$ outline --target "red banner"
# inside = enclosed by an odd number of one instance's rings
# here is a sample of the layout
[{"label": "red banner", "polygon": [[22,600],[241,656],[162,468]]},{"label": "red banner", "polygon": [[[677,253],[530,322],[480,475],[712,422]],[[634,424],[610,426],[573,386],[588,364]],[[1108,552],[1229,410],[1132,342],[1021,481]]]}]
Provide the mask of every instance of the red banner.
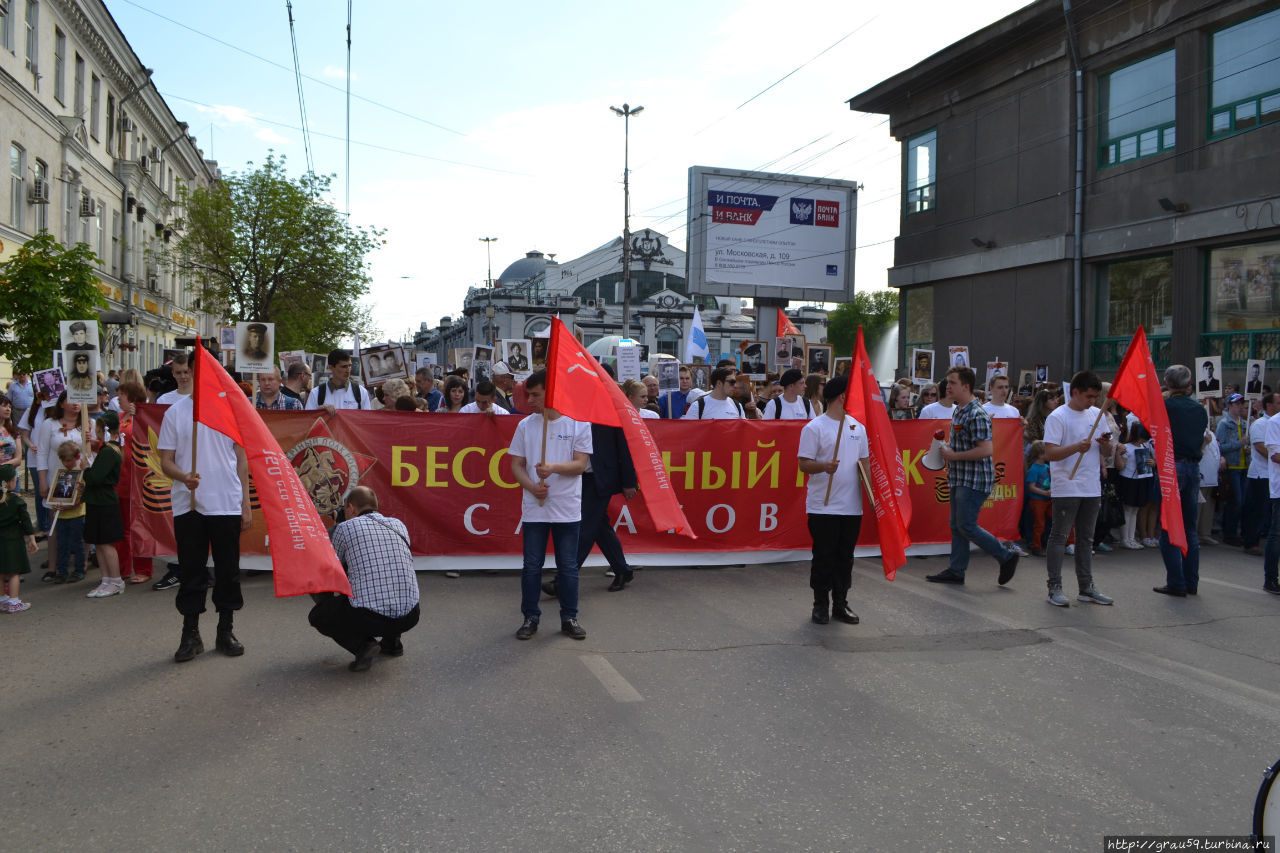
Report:
[{"label": "red banner", "polygon": [[[359,483],[377,491],[383,513],[403,520],[416,556],[521,555],[520,493],[505,456],[519,417],[349,411],[327,418],[322,412],[261,412],[322,515],[338,510],[347,491]],[[614,498],[609,513],[627,554],[702,554],[755,551],[807,551],[811,545],[805,512],[804,478],[796,463],[801,421],[683,421],[649,420],[646,424],[664,455],[667,472],[697,540],[654,530],[642,501]],[[134,467],[132,529],[139,555],[174,554],[167,480],[160,471],[156,444],[163,406],[140,406],[129,456]],[[893,429],[902,454],[913,511],[909,530],[912,543],[950,543],[946,471],[930,471],[919,464],[938,425],[937,421],[893,421]],[[1002,539],[1016,539],[1023,489],[1022,435],[1017,419],[995,420],[996,487],[981,514],[981,525]],[[242,552],[266,554],[266,528],[254,493],[255,524],[242,537]],[[876,524],[863,524],[858,548],[876,547]]]}]

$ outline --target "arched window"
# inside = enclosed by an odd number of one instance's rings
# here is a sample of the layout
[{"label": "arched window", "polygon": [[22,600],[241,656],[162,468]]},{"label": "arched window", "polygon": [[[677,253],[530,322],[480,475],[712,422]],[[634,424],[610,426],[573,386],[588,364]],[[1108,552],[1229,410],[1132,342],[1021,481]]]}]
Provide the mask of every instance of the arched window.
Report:
[{"label": "arched window", "polygon": [[670,327],[664,327],[657,330],[656,336],[657,340],[657,351],[660,353],[679,357],[678,348],[680,341],[680,333],[677,329]]},{"label": "arched window", "polygon": [[549,329],[551,324],[549,320],[545,318],[537,318],[528,322],[525,327],[524,337],[529,338],[545,334]]}]

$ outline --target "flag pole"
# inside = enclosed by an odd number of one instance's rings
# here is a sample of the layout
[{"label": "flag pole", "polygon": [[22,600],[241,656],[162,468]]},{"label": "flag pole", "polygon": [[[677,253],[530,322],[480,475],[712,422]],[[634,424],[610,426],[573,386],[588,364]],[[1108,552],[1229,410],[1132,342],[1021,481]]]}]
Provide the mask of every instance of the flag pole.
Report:
[{"label": "flag pole", "polygon": [[[837,438],[833,454],[832,460],[838,463],[838,457],[843,430],[845,413],[842,406],[842,413],[838,423]],[[828,505],[834,478],[834,471],[829,476],[828,483],[824,499],[824,506]]]},{"label": "flag pole", "polygon": [[[194,475],[197,471],[198,445],[198,432],[199,422],[196,404],[199,393],[199,378],[197,374],[199,358],[198,349],[201,345],[201,340],[197,335],[196,342],[196,349],[193,349],[190,364],[193,385],[192,390],[192,414],[191,459],[190,474]],[[197,498],[193,491],[192,496],[192,509],[197,508]]]},{"label": "flag pole", "polygon": [[[545,405],[542,414],[542,425],[540,463],[545,464],[548,424]],[[545,498],[540,498],[538,501],[539,506],[545,505]],[[545,481],[540,479],[538,484],[545,485]]]},{"label": "flag pole", "polygon": [[[1087,440],[1091,441],[1097,429],[1102,418],[1105,414],[1111,403],[1110,396],[1099,410],[1099,413],[1094,422],[1089,433]],[[1086,453],[1084,452],[1078,454],[1076,462],[1072,469],[1068,479],[1073,479]]]}]

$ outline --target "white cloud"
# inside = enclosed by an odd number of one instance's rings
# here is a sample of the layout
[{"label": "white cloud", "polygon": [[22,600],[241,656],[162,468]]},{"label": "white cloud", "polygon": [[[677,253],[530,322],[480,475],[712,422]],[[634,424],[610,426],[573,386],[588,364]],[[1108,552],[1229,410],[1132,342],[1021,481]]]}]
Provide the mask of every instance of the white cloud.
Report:
[{"label": "white cloud", "polygon": [[[340,67],[331,65],[326,65],[322,72],[322,76],[333,79],[346,79],[346,70]],[[354,81],[360,80],[360,75],[353,72],[351,75],[351,80]]]},{"label": "white cloud", "polygon": [[254,133],[255,138],[273,144],[288,144],[292,141],[272,129],[264,127]]},{"label": "white cloud", "polygon": [[254,119],[251,113],[244,108],[231,105],[215,105],[209,106],[195,105],[195,109],[202,113],[210,115],[228,124],[252,123]]}]

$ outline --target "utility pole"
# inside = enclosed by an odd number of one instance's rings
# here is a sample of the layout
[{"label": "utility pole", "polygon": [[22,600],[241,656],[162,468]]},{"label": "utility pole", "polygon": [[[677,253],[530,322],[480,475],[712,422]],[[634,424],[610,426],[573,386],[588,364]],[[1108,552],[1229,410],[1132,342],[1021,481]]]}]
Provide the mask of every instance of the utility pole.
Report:
[{"label": "utility pole", "polygon": [[641,106],[631,107],[625,102],[622,108],[610,107],[613,112],[624,119],[624,220],[623,243],[623,321],[622,336],[630,339],[631,295],[631,237],[629,227],[629,118],[640,113],[645,108]]}]

